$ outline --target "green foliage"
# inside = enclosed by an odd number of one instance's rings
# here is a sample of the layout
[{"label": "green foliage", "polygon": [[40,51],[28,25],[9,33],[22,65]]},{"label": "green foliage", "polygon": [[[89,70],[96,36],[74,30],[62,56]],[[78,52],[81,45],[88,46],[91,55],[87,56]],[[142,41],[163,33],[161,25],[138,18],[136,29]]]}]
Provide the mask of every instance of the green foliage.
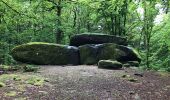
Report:
[{"label": "green foliage", "polygon": [[26,82],[26,83],[37,86],[42,86],[44,83],[45,82],[43,78],[39,77],[31,77],[27,79]]},{"label": "green foliage", "polygon": [[[75,34],[79,34],[83,32],[101,32],[107,34],[124,35],[128,38],[129,42],[132,46],[136,47],[141,54],[143,59],[143,65],[145,66],[146,64],[150,66],[150,69],[154,69],[158,70],[162,68],[169,70],[170,62],[170,39],[169,35],[170,31],[169,26],[170,28],[169,19],[170,19],[168,10],[170,1],[169,3],[167,0],[129,0],[61,0],[61,2],[58,0],[0,0],[0,38],[1,36],[0,44],[0,64],[11,65],[17,64],[11,56],[10,52],[13,47],[17,45],[24,44],[30,42],[45,42],[54,43],[60,40],[60,43],[65,44],[69,44],[70,37]],[[164,9],[164,11],[167,15],[164,21],[165,23],[161,25],[156,25],[155,20],[156,16],[160,13],[159,9]],[[155,6],[160,3],[162,7],[158,9]],[[57,6],[57,4],[59,8],[61,7],[60,15]],[[145,11],[139,11],[138,12],[139,8]]]},{"label": "green foliage", "polygon": [[35,66],[35,65],[27,65],[23,66],[23,71],[26,72],[38,72],[36,71],[40,68]]},{"label": "green foliage", "polygon": [[169,44],[170,40],[169,36],[170,30],[169,31],[170,24],[165,22],[168,22],[170,19],[168,18],[170,18],[169,14],[168,14],[165,19],[163,23],[154,27],[154,29],[157,31],[153,31],[156,33],[153,33],[153,37],[151,39],[151,55],[150,59],[151,61],[151,65],[154,70],[159,70],[163,69],[167,71],[169,70],[170,62],[170,48],[169,50],[170,46]]},{"label": "green foliage", "polygon": [[7,86],[4,84],[6,83],[1,82],[0,83],[0,88],[3,87]]},{"label": "green foliage", "polygon": [[17,92],[15,91],[10,91],[6,93],[5,96],[8,96],[13,97],[17,95]]},{"label": "green foliage", "polygon": [[0,70],[7,71],[15,71],[20,69],[20,67],[16,66],[10,66],[4,65],[0,65]]}]

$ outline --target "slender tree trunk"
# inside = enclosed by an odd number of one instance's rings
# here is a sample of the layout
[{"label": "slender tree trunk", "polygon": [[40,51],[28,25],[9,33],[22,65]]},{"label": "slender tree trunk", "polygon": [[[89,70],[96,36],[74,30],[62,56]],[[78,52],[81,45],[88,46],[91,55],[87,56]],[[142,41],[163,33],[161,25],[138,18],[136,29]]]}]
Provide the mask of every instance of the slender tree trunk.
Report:
[{"label": "slender tree trunk", "polygon": [[113,16],[110,16],[111,20],[111,34],[114,34],[114,20]]},{"label": "slender tree trunk", "polygon": [[73,28],[77,27],[76,26],[77,14],[77,8],[76,6],[73,10],[74,15],[73,22]]},{"label": "slender tree trunk", "polygon": [[57,23],[56,21],[57,25],[56,36],[56,43],[61,43],[62,39],[62,35],[61,24],[61,15],[62,9],[61,4],[61,0],[59,0],[58,3],[58,4],[56,8],[57,12],[56,10],[57,14],[56,13],[57,17]]},{"label": "slender tree trunk", "polygon": [[123,16],[124,17],[123,26],[123,30],[122,34],[125,35],[126,33],[126,28],[125,30],[126,26],[127,14],[128,5],[128,1],[126,0],[124,1],[125,9],[124,8],[125,12]]},{"label": "slender tree trunk", "polygon": [[114,20],[115,24],[115,27],[114,30],[115,28],[114,32],[115,34],[113,35],[117,35],[117,15],[115,15],[115,20],[114,18],[115,22]]},{"label": "slender tree trunk", "polygon": [[122,33],[121,28],[121,18],[119,14],[118,21],[118,33],[120,37]]},{"label": "slender tree trunk", "polygon": [[169,11],[169,0],[167,0],[166,3],[166,11],[165,9],[166,15]]},{"label": "slender tree trunk", "polygon": [[91,30],[89,16],[90,18],[90,13],[88,12],[86,25],[87,27],[88,32],[92,31]]}]

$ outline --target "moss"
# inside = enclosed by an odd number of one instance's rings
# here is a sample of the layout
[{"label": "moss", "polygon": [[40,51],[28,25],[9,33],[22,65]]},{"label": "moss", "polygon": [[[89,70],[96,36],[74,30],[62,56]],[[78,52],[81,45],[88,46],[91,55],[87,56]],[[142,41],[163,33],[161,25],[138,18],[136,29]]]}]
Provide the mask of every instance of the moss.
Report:
[{"label": "moss", "polygon": [[95,45],[83,45],[85,46],[81,46],[79,47],[80,57],[80,62],[81,64],[85,64],[89,65],[92,64],[96,64],[97,62],[97,56],[96,58],[97,54],[97,51],[95,47]]},{"label": "moss", "polygon": [[132,77],[132,76],[124,74],[123,76],[122,74],[122,78],[123,78],[131,82],[137,82],[138,80],[137,79]]},{"label": "moss", "polygon": [[162,71],[160,71],[156,73],[160,74],[162,77],[170,77],[170,73],[168,72]]},{"label": "moss", "polygon": [[137,61],[128,61],[123,63],[125,64],[122,66],[127,67],[139,67],[139,62]]},{"label": "moss", "polygon": [[170,67],[169,67],[165,70],[168,72],[170,72]]},{"label": "moss", "polygon": [[135,48],[131,48],[133,52],[134,52],[137,57],[137,58],[142,59],[142,58],[138,52]]},{"label": "moss", "polygon": [[12,91],[8,92],[4,95],[8,96],[13,97],[17,95],[17,92],[15,91]]},{"label": "moss", "polygon": [[138,61],[140,64],[141,60],[141,57],[140,56],[134,48],[120,45],[116,45],[116,48],[120,51],[117,51],[118,55],[116,59],[121,62],[134,61]]},{"label": "moss", "polygon": [[129,75],[124,74],[123,76],[122,74],[122,78],[129,78],[131,76]]},{"label": "moss", "polygon": [[98,48],[98,59],[101,60],[115,59],[116,55],[116,50],[115,52],[116,48],[116,45],[112,43],[107,43],[100,45]]},{"label": "moss", "polygon": [[0,69],[6,71],[7,71],[11,70],[11,66],[4,65],[0,65]]},{"label": "moss", "polygon": [[130,67],[131,65],[127,63],[122,65],[124,66],[122,67]]},{"label": "moss", "polygon": [[[135,61],[136,61],[140,62],[141,60],[131,48],[125,46],[121,46],[113,43],[103,43],[105,44],[100,44],[96,45],[92,44],[84,45],[79,47],[80,51],[80,57],[82,64],[94,64],[98,62],[100,60],[110,60],[108,59],[116,60],[120,62]],[[134,63],[135,66],[139,66],[139,64],[138,63]]]},{"label": "moss", "polygon": [[12,79],[13,81],[13,78],[19,76],[15,74],[2,74],[4,75],[0,75],[0,81],[2,82],[6,82],[7,80],[11,80]]},{"label": "moss", "polygon": [[43,78],[39,77],[30,77],[30,78],[26,80],[26,83],[37,86],[42,86],[44,83],[45,82]]},{"label": "moss", "polygon": [[113,69],[118,69],[122,68],[122,63],[121,63],[117,61],[107,60],[100,60],[98,63],[98,67],[100,68]]},{"label": "moss", "polygon": [[15,81],[21,81],[21,78],[18,76],[14,76],[13,79]]},{"label": "moss", "polygon": [[12,55],[14,59],[22,62],[37,64],[43,64],[41,65],[45,64],[58,65],[68,64],[69,61],[67,60],[71,60],[69,58],[70,54],[69,56],[69,49],[67,47],[69,46],[56,44],[50,43],[34,42],[31,43],[25,44],[18,46],[15,47],[12,51]]},{"label": "moss", "polygon": [[127,40],[126,38],[112,35],[103,34],[95,33],[97,34],[93,33],[84,33],[82,34],[78,34],[72,37],[71,37],[70,41],[70,45],[75,46],[79,46],[89,44],[98,44],[109,43],[113,43],[123,45],[127,45]]},{"label": "moss", "polygon": [[133,82],[137,82],[138,80],[134,78],[130,77],[129,79],[128,77],[128,81]]},{"label": "moss", "polygon": [[7,86],[4,84],[6,83],[1,82],[0,83],[0,88],[3,87]]},{"label": "moss", "polygon": [[91,65],[96,64],[97,60],[95,58],[91,57],[87,57],[85,61],[84,60],[83,64]]},{"label": "moss", "polygon": [[[45,82],[45,79],[43,77],[39,76],[32,75],[22,74],[4,74],[0,76],[0,80],[3,84],[4,83],[7,81],[11,80],[11,83],[13,79],[13,85],[17,85],[14,87],[18,87],[18,88],[22,85],[26,86],[24,85],[29,84],[37,86],[43,86]],[[19,84],[19,85],[16,84],[20,83]]]},{"label": "moss", "polygon": [[4,65],[0,65],[0,69],[4,71],[15,71],[20,69],[20,67],[16,66],[10,66]]},{"label": "moss", "polygon": [[23,71],[26,72],[38,72],[36,71],[40,68],[35,66],[35,65],[27,65],[23,67]]}]

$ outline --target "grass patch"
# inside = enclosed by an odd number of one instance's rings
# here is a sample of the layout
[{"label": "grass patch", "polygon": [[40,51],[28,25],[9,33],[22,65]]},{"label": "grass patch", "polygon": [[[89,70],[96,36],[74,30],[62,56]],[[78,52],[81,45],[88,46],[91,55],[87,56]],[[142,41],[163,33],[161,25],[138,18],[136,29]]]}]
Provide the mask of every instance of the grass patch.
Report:
[{"label": "grass patch", "polygon": [[20,67],[18,66],[10,66],[4,65],[0,65],[0,70],[5,71],[16,71],[20,69]]},{"label": "grass patch", "polygon": [[35,77],[31,77],[25,81],[28,82],[26,83],[37,86],[42,86],[44,83],[45,82],[43,78],[39,77],[37,77],[33,76]]},{"label": "grass patch", "polygon": [[36,71],[40,68],[34,65],[26,65],[24,66],[23,67],[23,71],[26,72],[38,72]]},{"label": "grass patch", "polygon": [[130,77],[129,79],[128,77],[128,81],[133,82],[137,82],[138,80],[134,78]]},{"label": "grass patch", "polygon": [[122,78],[127,78],[131,76],[129,75],[124,74],[123,76],[122,74]]},{"label": "grass patch", "polygon": [[17,92],[15,91],[11,91],[9,92],[8,92],[4,95],[7,96],[13,97],[17,95]]},{"label": "grass patch", "polygon": [[13,79],[15,81],[21,81],[22,79],[18,76],[14,76]]},{"label": "grass patch", "polygon": [[164,77],[170,77],[170,72],[160,71],[157,73]]},{"label": "grass patch", "polygon": [[132,77],[129,75],[124,74],[123,76],[122,74],[122,78],[124,78],[131,82],[137,82],[138,80],[137,79]]},{"label": "grass patch", "polygon": [[0,83],[0,88],[3,87],[7,86],[4,84],[6,83],[1,82]]},{"label": "grass patch", "polygon": [[1,82],[5,82],[11,80],[13,80],[13,78],[19,76],[15,74],[4,74],[0,76],[0,80]]},{"label": "grass patch", "polygon": [[46,82],[44,78],[40,76],[31,75],[21,74],[4,74],[0,76],[0,82],[2,82],[2,86],[4,86],[4,84],[8,81],[9,83],[9,81],[15,85],[16,84],[23,85],[30,84],[36,86],[43,86],[45,82]]},{"label": "grass patch", "polygon": [[36,71],[40,68],[35,65],[20,65],[10,66],[4,65],[0,65],[0,71],[3,71],[5,73],[9,71],[17,71],[30,72],[38,72]]}]

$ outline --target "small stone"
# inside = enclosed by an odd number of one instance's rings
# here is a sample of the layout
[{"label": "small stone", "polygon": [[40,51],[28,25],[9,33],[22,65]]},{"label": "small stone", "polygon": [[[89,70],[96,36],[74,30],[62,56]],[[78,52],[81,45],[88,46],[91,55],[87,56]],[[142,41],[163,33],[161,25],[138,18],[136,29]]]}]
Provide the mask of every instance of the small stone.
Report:
[{"label": "small stone", "polygon": [[48,94],[48,92],[44,91],[39,91],[39,93]]},{"label": "small stone", "polygon": [[143,73],[134,73],[134,75],[138,76],[143,77]]},{"label": "small stone", "polygon": [[122,66],[124,67],[128,67],[126,68],[130,67],[130,64],[127,63]]},{"label": "small stone", "polygon": [[130,96],[131,95],[135,94],[135,92],[133,91],[129,91]]},{"label": "small stone", "polygon": [[138,80],[134,78],[129,78],[128,80],[131,82],[137,82]]},{"label": "small stone", "polygon": [[106,60],[101,60],[98,62],[98,66],[99,68],[110,69],[121,69],[122,67],[122,63],[118,62],[119,61]]},{"label": "small stone", "polygon": [[134,95],[134,100],[141,100],[140,96],[137,94]]},{"label": "small stone", "polygon": [[123,79],[124,78],[130,77],[130,75],[122,75]]},{"label": "small stone", "polygon": [[4,72],[4,71],[0,70],[0,75],[5,73]]},{"label": "small stone", "polygon": [[45,82],[51,82],[47,79],[44,79]]}]

